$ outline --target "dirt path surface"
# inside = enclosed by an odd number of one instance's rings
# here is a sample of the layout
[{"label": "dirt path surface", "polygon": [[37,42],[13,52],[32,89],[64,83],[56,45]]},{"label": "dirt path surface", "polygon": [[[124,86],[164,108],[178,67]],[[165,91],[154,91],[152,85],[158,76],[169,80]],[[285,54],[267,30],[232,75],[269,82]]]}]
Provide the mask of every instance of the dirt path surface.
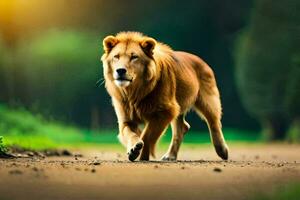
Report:
[{"label": "dirt path surface", "polygon": [[59,200],[96,199],[140,199],[144,200],[177,199],[253,199],[259,194],[269,195],[278,188],[290,182],[300,181],[300,145],[291,145],[275,144],[273,145],[243,145],[231,146],[230,161],[220,161],[211,147],[182,148],[178,162],[128,162],[121,151],[101,151],[96,149],[80,150],[84,157],[54,157],[42,159],[40,158],[0,159],[0,200],[28,199],[32,200],[53,199]]}]

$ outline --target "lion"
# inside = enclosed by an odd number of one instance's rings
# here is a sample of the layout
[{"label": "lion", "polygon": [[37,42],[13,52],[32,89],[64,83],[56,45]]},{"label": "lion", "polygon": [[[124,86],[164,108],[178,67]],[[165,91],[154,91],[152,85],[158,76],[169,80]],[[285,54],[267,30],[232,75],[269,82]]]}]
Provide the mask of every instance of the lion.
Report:
[{"label": "lion", "polygon": [[[194,110],[200,117],[206,121],[209,129],[212,142],[218,156],[225,160],[228,160],[228,148],[223,135],[221,127],[221,119],[222,111],[220,97],[213,71],[204,61],[197,56],[186,52],[172,50],[168,45],[161,43],[150,37],[144,35],[138,32],[121,32],[114,36],[111,35],[104,38],[103,43],[104,53],[101,58],[103,65],[103,71],[106,89],[111,97],[113,106],[118,120],[119,133],[118,136],[120,142],[127,148],[128,160],[133,161],[140,157],[139,160],[149,160],[150,154],[155,157],[155,145],[160,137],[171,123],[172,131],[172,140],[167,152],[161,159],[169,162],[177,159],[178,152],[184,136],[186,132],[191,128],[185,119],[186,113],[190,110]],[[143,130],[141,130],[141,124],[145,124]]]}]

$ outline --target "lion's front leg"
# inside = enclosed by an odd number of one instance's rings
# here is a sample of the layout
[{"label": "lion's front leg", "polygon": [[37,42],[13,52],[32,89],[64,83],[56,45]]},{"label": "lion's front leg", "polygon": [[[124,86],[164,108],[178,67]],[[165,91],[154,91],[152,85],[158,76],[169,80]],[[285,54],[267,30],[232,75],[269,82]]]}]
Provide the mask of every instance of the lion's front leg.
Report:
[{"label": "lion's front leg", "polygon": [[121,143],[125,146],[127,150],[128,158],[130,161],[134,161],[140,154],[141,149],[142,149],[144,144],[142,140],[140,138],[141,132],[138,127],[138,123],[134,121],[127,117],[128,115],[124,110],[124,105],[120,102],[113,98],[112,99],[114,107],[118,120],[119,129],[119,133],[118,137]]},{"label": "lion's front leg", "polygon": [[140,154],[142,147],[143,149],[144,143],[140,138],[140,131],[137,126],[138,125],[129,125],[125,123],[124,122],[124,127],[123,125],[118,136],[119,139],[121,143],[125,146],[127,150],[128,158],[130,161],[134,161]]}]

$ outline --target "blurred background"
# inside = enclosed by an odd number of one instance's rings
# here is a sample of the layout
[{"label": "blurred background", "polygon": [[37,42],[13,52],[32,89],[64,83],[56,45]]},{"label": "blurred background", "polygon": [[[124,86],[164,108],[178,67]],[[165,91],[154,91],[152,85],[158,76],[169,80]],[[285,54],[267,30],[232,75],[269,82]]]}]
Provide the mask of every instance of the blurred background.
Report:
[{"label": "blurred background", "polygon": [[[187,0],[183,1],[163,0],[142,1],[138,0],[112,0],[108,1],[100,0],[0,0],[0,133],[6,144],[17,144],[32,148],[45,148],[74,143],[117,143],[117,123],[110,99],[103,85],[96,86],[96,82],[102,78],[102,66],[100,59],[102,52],[102,39],[109,34],[115,34],[121,31],[139,31],[169,45],[174,49],[191,52],[203,58],[214,70],[220,91],[223,105],[223,125],[226,139],[236,141],[288,140],[292,142],[300,141],[300,0],[277,1],[267,0],[230,0],[226,1],[212,0]],[[191,132],[184,141],[193,143],[210,141],[206,125],[194,114],[190,113],[187,118],[192,126]],[[166,136],[162,140],[168,142],[170,138],[169,130]]]}]

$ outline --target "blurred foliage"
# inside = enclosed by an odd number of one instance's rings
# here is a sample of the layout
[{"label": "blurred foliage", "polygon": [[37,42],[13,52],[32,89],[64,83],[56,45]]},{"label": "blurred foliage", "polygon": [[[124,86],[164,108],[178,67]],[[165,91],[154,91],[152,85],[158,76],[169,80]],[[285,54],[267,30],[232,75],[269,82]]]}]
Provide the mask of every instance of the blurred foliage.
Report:
[{"label": "blurred foliage", "polygon": [[261,124],[265,128],[264,132],[267,139],[283,139],[289,125],[289,121],[299,117],[299,109],[300,102],[297,98],[299,95],[300,84],[299,80],[299,65],[294,60],[294,56],[299,54],[300,36],[300,13],[296,10],[300,10],[300,2],[293,0],[283,2],[267,0],[258,0],[252,14],[251,20],[249,25],[242,35],[238,42],[236,54],[236,76],[238,88],[243,102],[248,112],[260,120]]},{"label": "blurred foliage", "polygon": [[115,133],[111,135],[112,131],[108,131],[102,130],[101,132],[82,129],[55,121],[50,121],[45,119],[40,115],[34,115],[30,112],[24,109],[10,109],[0,104],[0,135],[5,137],[4,143],[7,145],[19,145],[26,148],[39,149],[53,148],[63,146],[78,146],[75,144],[92,144],[115,143],[118,141]]},{"label": "blurred foliage", "polygon": [[299,142],[300,140],[300,122],[299,118],[297,119],[296,119],[292,122],[287,134],[287,138],[289,142]]},{"label": "blurred foliage", "polygon": [[300,102],[299,104],[300,96],[300,54],[298,54],[292,57],[292,59],[291,72],[290,70],[289,80],[287,83],[286,93],[285,100],[285,104],[288,115],[291,120],[291,124],[289,130],[288,129],[287,139],[291,142],[296,142],[300,141]]},{"label": "blurred foliage", "polygon": [[[233,127],[256,130],[258,126],[254,119],[249,117],[241,105],[235,87],[233,73],[233,59],[231,54],[232,46],[238,32],[247,22],[247,18],[252,4],[252,0],[243,1],[233,0],[226,2],[215,0],[206,1],[192,0],[183,1],[163,0],[144,1],[138,0],[123,1],[119,0],[106,1],[102,0],[79,0],[75,3],[71,0],[58,1],[54,3],[50,0],[41,1],[37,0],[12,0],[5,9],[0,7],[0,34],[5,42],[6,64],[0,66],[0,78],[0,101],[12,105],[23,106],[37,113],[41,113],[48,118],[56,119],[88,128],[110,128],[117,127],[116,118],[111,105],[110,99],[102,85],[97,90],[94,86],[96,81],[102,76],[100,58],[102,46],[102,40],[104,36],[122,31],[140,31],[170,45],[173,49],[188,51],[198,55],[208,62],[215,72],[221,93],[224,113],[223,122],[224,127]],[[187,116],[189,121],[194,128],[206,130],[206,127],[195,114]]]},{"label": "blurred foliage", "polygon": [[65,31],[51,30],[41,35],[20,42],[19,46],[13,51],[14,61],[9,65],[5,65],[6,69],[5,76],[12,80],[6,80],[7,88],[3,88],[2,95],[6,96],[10,103],[24,105],[34,111],[58,119],[68,121],[80,121],[84,124],[91,120],[89,114],[93,108],[101,103],[101,94],[106,94],[103,89],[103,92],[96,91],[95,83],[99,79],[101,72],[101,68],[99,60],[99,45],[100,47],[99,37],[90,33],[75,31]]},{"label": "blurred foliage", "polygon": [[7,88],[8,81],[7,80],[8,73],[7,71],[8,69],[10,56],[8,52],[10,52],[9,51],[5,45],[1,37],[0,38],[0,90],[1,88],[0,97],[0,101],[4,99],[5,99],[5,94],[6,96],[4,89]]},{"label": "blurred foliage", "polygon": [[95,83],[100,75],[99,70],[98,53],[99,45],[97,37],[86,33],[74,32],[67,32],[51,31],[39,37],[25,42],[21,44],[17,52],[18,60],[22,61],[22,67],[18,73],[21,73],[25,80],[26,86],[26,99],[23,100],[28,104],[30,103],[40,111],[47,112],[51,115],[57,116],[67,114],[72,115],[70,111],[75,110],[80,112],[80,106],[85,103],[93,104],[91,94],[93,91]]},{"label": "blurred foliage", "polygon": [[3,138],[4,137],[0,136],[0,155],[6,152],[7,150],[7,149],[3,142]]},{"label": "blurred foliage", "polygon": [[[289,73],[288,80],[286,88],[286,93],[284,101],[286,107],[285,108],[288,113],[289,117],[295,120],[299,120],[300,118],[300,102],[299,104],[300,96],[300,52],[299,48],[300,44],[300,39],[298,39],[299,41],[298,45],[299,44],[297,52],[298,54],[293,55],[291,59],[291,68]],[[300,32],[299,30],[299,34],[300,36]],[[299,35],[298,38],[300,37]]]},{"label": "blurred foliage", "polygon": [[71,129],[63,129],[68,126],[59,126],[59,124],[55,125],[53,125],[57,123],[50,123],[45,120],[40,116],[35,116],[33,115],[28,111],[24,109],[9,109],[1,104],[0,109],[0,126],[1,134],[10,135],[47,135],[52,133],[50,132],[56,132],[58,135],[62,133],[68,134],[68,132],[73,133],[77,133],[79,132],[75,129],[69,128]]}]

